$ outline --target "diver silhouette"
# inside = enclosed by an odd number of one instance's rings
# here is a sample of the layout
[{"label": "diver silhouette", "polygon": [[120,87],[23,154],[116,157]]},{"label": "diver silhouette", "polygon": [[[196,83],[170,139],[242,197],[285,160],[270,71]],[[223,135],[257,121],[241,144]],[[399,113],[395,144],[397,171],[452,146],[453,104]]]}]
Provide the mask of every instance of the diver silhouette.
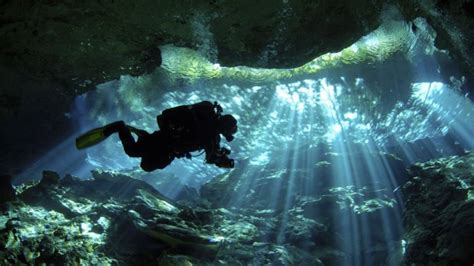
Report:
[{"label": "diver silhouette", "polygon": [[[234,139],[233,134],[237,133],[237,120],[231,115],[222,115],[222,107],[216,102],[203,101],[192,105],[184,105],[164,110],[157,118],[159,130],[152,133],[127,125],[122,121],[117,121],[102,127],[90,130],[76,139],[76,148],[83,149],[98,143],[114,133],[118,133],[126,154],[131,157],[141,157],[141,168],[148,172],[158,169],[162,169],[169,165],[176,158],[191,158],[191,151],[204,150],[206,154],[206,162],[224,168],[234,168],[234,160],[229,158],[230,150],[220,147],[220,133],[230,142]],[[136,141],[132,133],[138,136]]]}]

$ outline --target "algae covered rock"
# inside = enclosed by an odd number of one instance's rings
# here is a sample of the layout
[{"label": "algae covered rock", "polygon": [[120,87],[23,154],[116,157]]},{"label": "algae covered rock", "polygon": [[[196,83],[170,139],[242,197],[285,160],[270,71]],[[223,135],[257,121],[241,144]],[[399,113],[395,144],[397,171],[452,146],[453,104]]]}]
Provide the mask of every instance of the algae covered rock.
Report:
[{"label": "algae covered rock", "polygon": [[59,184],[60,177],[59,174],[53,171],[43,171],[43,175],[39,185],[45,187],[57,185]]},{"label": "algae covered rock", "polygon": [[3,244],[0,254],[0,262],[2,265],[35,264],[45,263],[46,264],[61,264],[76,265],[82,262],[87,262],[106,265],[112,264],[113,260],[98,251],[104,240],[103,235],[95,234],[85,229],[86,227],[81,222],[68,219],[60,213],[53,211],[49,211],[41,207],[33,207],[21,204],[12,207],[2,216],[8,219],[6,226],[0,233],[0,239]]},{"label": "algae covered rock", "polygon": [[237,184],[241,176],[240,177],[241,172],[237,170],[236,170],[220,175],[212,179],[201,187],[200,192],[201,197],[209,201],[213,207],[218,207],[225,206],[227,202],[231,199],[232,194],[231,192]]},{"label": "algae covered rock", "polygon": [[453,265],[470,265],[474,260],[474,246],[469,244],[474,241],[474,154],[470,153],[462,156],[455,156],[433,160],[425,163],[420,163],[411,167],[412,178],[402,187],[406,208],[404,216],[406,250],[405,257],[406,263],[411,264],[417,263],[426,264]]},{"label": "algae covered rock", "polygon": [[[152,240],[147,241],[147,236],[134,226],[134,218],[125,214],[131,210],[140,211],[144,216],[151,214],[169,215],[171,220],[178,213],[178,209],[163,196],[146,183],[126,176],[109,173],[103,173],[95,172],[93,180],[83,180],[70,176],[60,179],[57,173],[45,171],[41,181],[20,190],[19,201],[11,205],[6,212],[2,214],[0,238],[5,245],[0,257],[4,264],[16,264],[20,263],[37,264],[43,263],[78,264],[84,263],[93,264],[109,265],[115,262],[126,262],[120,252],[127,252],[130,258],[137,258],[132,254],[144,255],[138,251],[144,250],[150,253],[150,249],[144,249],[142,244],[152,246],[155,252],[165,248],[166,244],[158,245]],[[119,239],[127,239],[125,232],[135,232],[127,248],[117,247],[113,241]],[[155,259],[144,256],[143,261],[149,262]]]},{"label": "algae covered rock", "polygon": [[[3,244],[0,254],[0,263],[5,264],[39,264],[44,263],[109,265],[114,264],[156,264],[157,262],[181,265],[203,265],[216,262],[231,263],[235,262],[235,256],[229,254],[245,253],[250,254],[255,251],[254,242],[260,240],[269,224],[261,221],[253,216],[236,213],[223,209],[209,209],[204,206],[192,208],[181,206],[168,199],[144,182],[119,173],[95,171],[92,179],[83,180],[69,175],[61,179],[55,172],[45,172],[43,180],[18,188],[19,201],[12,203],[0,216],[0,239]],[[293,250],[283,256],[293,257]],[[233,249],[236,244],[241,249]]]},{"label": "algae covered rock", "polygon": [[[298,174],[300,178],[305,178],[305,171],[278,171],[274,169],[267,169],[254,179],[257,185],[254,192],[249,191],[238,170],[218,177],[207,184],[203,190],[209,192],[204,200],[191,207],[181,205],[167,198],[143,181],[122,173],[98,171],[93,172],[94,178],[83,180],[69,175],[59,180],[57,173],[45,172],[43,180],[17,189],[19,201],[13,203],[0,217],[0,240],[5,243],[0,255],[0,262],[7,264],[37,264],[55,261],[64,264],[127,264],[212,265],[321,265],[346,262],[361,255],[364,250],[349,251],[341,249],[342,234],[351,228],[350,219],[334,220],[343,217],[350,218],[359,224],[370,219],[377,222],[382,211],[389,213],[395,206],[393,200],[370,187],[335,187],[323,189],[318,197],[297,194],[285,204],[284,198],[277,200],[274,205],[263,204],[266,198],[261,192],[271,190],[278,180],[287,180],[288,176]],[[378,257],[377,262],[386,263],[391,248],[381,244],[382,238],[376,229],[369,237],[374,244],[369,251]],[[234,200],[237,194],[249,204],[254,199],[254,204],[237,206]],[[209,205],[229,207],[214,208]],[[447,237],[444,241],[452,243]],[[240,195],[244,191],[249,193]]]}]

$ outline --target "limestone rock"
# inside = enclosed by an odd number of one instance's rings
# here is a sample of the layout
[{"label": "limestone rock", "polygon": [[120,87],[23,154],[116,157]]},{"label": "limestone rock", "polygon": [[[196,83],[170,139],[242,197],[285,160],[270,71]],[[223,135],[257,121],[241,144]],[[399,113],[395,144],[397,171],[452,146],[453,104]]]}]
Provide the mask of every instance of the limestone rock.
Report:
[{"label": "limestone rock", "polygon": [[427,264],[468,265],[474,261],[474,250],[472,245],[465,244],[474,242],[474,206],[473,201],[474,189],[474,155],[470,153],[463,156],[454,156],[417,164],[411,167],[412,177],[404,186],[402,190],[405,200],[406,210],[404,216],[406,250],[405,259],[407,264],[420,263]]},{"label": "limestone rock", "polygon": [[15,191],[11,183],[12,177],[9,175],[0,175],[0,204],[2,204],[8,201],[14,200],[15,198]]},{"label": "limestone rock", "polygon": [[[158,3],[147,0],[136,2],[119,1],[98,3],[92,1],[80,3],[32,3],[21,5],[14,1],[2,3],[1,18],[6,22],[0,29],[3,35],[1,50],[6,59],[12,59],[9,64],[13,66],[17,65],[37,76],[44,74],[81,85],[88,86],[116,78],[122,74],[141,74],[152,70],[162,62],[157,46],[170,43],[179,44],[200,50],[224,65],[236,65],[281,67],[296,66],[329,51],[336,51],[348,46],[378,25],[378,17],[383,1],[361,1],[305,2],[245,1],[237,3],[230,1],[204,1],[184,2],[166,1]],[[34,14],[34,22],[29,23],[34,13],[22,11],[30,9],[40,10]],[[211,49],[216,49],[214,56]]]},{"label": "limestone rock", "polygon": [[[115,264],[153,264],[157,262],[184,265],[230,264],[237,263],[259,265],[267,263],[274,263],[280,265],[295,264],[318,265],[319,261],[299,246],[293,246],[290,242],[296,242],[308,232],[304,225],[305,221],[295,216],[302,223],[296,223],[286,234],[288,239],[283,245],[274,245],[267,241],[275,239],[276,218],[254,216],[252,212],[215,209],[182,207],[167,199],[144,182],[122,174],[106,172],[94,172],[94,179],[84,180],[71,176],[66,176],[54,185],[45,185],[39,182],[18,189],[20,200],[0,215],[0,239],[4,245],[0,253],[0,263],[5,264],[27,263],[32,264],[59,262],[65,264],[80,264],[82,260],[89,263],[106,265]],[[55,173],[45,173],[53,180],[57,180]],[[258,215],[269,215],[259,211]]]},{"label": "limestone rock", "polygon": [[59,174],[53,171],[43,171],[43,175],[39,185],[44,187],[53,186],[59,184],[60,177]]}]

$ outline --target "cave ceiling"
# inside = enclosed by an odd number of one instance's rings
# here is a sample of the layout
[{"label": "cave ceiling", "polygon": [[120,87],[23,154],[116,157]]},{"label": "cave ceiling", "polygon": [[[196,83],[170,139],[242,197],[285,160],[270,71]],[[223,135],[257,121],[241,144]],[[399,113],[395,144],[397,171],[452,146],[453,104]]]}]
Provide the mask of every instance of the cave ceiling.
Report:
[{"label": "cave ceiling", "polygon": [[300,66],[326,53],[341,51],[380,26],[388,6],[395,6],[406,21],[422,16],[427,18],[429,24],[434,27],[438,35],[436,42],[438,48],[449,50],[470,76],[473,62],[469,52],[472,42],[472,17],[470,0],[449,1],[409,1],[369,1],[365,0],[353,1],[344,0],[328,1],[281,1],[255,0],[231,1],[227,0],[191,1],[149,0],[129,1],[0,1],[0,8],[0,55],[0,66],[34,79],[53,81],[79,92],[95,88],[97,84],[116,79],[123,75],[140,75],[152,72],[161,62],[159,47],[170,44],[180,47],[186,47],[198,51],[210,61],[225,66],[242,66],[264,68],[292,68]]},{"label": "cave ceiling", "polygon": [[301,65],[324,53],[338,51],[350,45],[379,25],[379,12],[384,1],[264,1],[260,0],[229,1],[173,1],[169,0],[153,1],[147,0],[131,1],[3,1],[1,9],[2,24],[0,28],[2,63],[39,78],[46,77],[61,81],[66,84],[87,86],[114,79],[125,74],[138,75],[152,71],[160,64],[158,46],[168,44],[200,50],[211,60],[226,66],[244,65],[255,67],[293,67]]}]

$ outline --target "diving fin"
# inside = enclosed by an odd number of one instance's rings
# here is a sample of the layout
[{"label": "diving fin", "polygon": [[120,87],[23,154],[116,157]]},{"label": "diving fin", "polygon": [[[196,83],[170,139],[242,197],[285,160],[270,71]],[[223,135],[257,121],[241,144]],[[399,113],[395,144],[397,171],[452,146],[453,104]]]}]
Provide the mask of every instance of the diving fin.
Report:
[{"label": "diving fin", "polygon": [[76,148],[80,150],[80,149],[84,149],[95,145],[101,142],[105,139],[112,134],[120,131],[124,127],[129,130],[135,134],[139,137],[146,135],[147,133],[146,131],[135,128],[131,126],[126,125],[123,121],[118,121],[111,123],[102,127],[96,128],[89,131],[76,138]]},{"label": "diving fin", "polygon": [[77,138],[76,139],[76,148],[80,150],[80,149],[84,149],[95,145],[101,142],[106,139],[109,135],[105,134],[105,129],[106,131],[107,126],[103,126],[105,127],[101,127],[93,129],[83,134]]}]

